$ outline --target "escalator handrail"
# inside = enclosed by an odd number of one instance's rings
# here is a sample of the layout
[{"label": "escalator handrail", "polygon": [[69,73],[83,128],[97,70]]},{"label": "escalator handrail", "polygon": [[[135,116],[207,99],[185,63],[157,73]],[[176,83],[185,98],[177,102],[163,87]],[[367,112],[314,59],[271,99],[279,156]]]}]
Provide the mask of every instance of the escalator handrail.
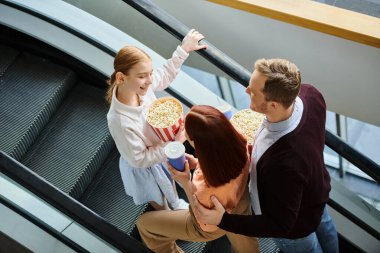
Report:
[{"label": "escalator handrail", "polygon": [[[150,19],[178,39],[181,41],[190,29],[175,18],[159,7],[150,0],[122,0],[126,3]],[[326,137],[325,144],[365,173],[376,181],[380,183],[380,166],[368,157],[361,153],[332,133],[326,129]],[[251,73],[235,61],[226,55],[210,43],[206,41],[202,41],[201,43],[206,43],[208,46],[207,50],[202,50],[196,51],[201,55],[245,87],[248,85]]]},{"label": "escalator handrail", "polygon": [[[190,29],[178,20],[169,14],[149,0],[122,0],[126,3],[134,8],[138,11],[146,16],[175,37],[181,41]],[[226,55],[221,51],[205,39],[200,42],[200,44],[207,44],[208,46],[207,50],[198,50],[197,52],[212,63],[219,68],[225,73],[238,82],[242,84],[247,87],[250,79],[250,72],[240,65],[235,61],[231,58]]]},{"label": "escalator handrail", "polygon": [[362,171],[379,183],[380,181],[380,166],[375,162],[348,144],[339,137],[334,134],[330,131],[326,129],[326,135],[325,144],[341,156],[357,167]]},{"label": "escalator handrail", "polygon": [[[37,196],[47,202],[55,208],[88,229],[95,234],[122,252],[138,253],[143,252],[150,253],[151,251],[141,243],[127,234],[117,228],[105,220],[100,216],[84,205],[59,189],[8,155],[4,152],[0,150],[0,172],[24,187]],[[49,225],[43,224],[34,217],[28,217],[36,224],[47,227]],[[67,245],[67,241],[62,240],[62,238],[56,238],[60,240]],[[44,229],[49,230],[49,228]]]}]

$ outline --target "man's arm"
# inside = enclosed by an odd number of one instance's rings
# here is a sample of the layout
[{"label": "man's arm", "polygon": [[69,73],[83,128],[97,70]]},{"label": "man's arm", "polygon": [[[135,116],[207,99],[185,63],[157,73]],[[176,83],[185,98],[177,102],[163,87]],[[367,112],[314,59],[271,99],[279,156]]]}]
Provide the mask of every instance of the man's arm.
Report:
[{"label": "man's arm", "polygon": [[[271,191],[271,196],[272,200],[267,212],[260,215],[248,215],[228,214],[215,196],[210,198],[214,205],[214,208],[208,209],[201,205],[194,195],[192,197],[193,207],[193,211],[198,221],[208,224],[216,225],[220,228],[227,231],[248,236],[265,237],[286,237],[289,232],[295,223],[302,194],[302,183],[298,180],[292,179],[285,173],[278,172],[276,177],[272,180],[273,184],[267,186],[266,191]],[[278,186],[277,190],[273,190],[273,185]],[[295,182],[290,185],[289,182]]]}]

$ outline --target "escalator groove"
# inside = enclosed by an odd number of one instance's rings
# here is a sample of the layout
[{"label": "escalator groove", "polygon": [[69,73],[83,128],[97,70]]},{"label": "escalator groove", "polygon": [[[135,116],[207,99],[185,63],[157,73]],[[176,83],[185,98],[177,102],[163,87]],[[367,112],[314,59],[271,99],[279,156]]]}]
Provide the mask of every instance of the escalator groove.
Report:
[{"label": "escalator groove", "polygon": [[113,142],[108,131],[105,115],[107,108],[106,104],[101,102],[104,96],[104,91],[88,84],[82,83],[78,83],[62,104],[43,131],[42,131],[34,144],[23,158],[21,162],[38,174],[74,198],[78,199],[91,181],[110,150],[113,146]]},{"label": "escalator groove", "polygon": [[[69,90],[74,84],[77,76],[71,71],[67,69],[49,62],[44,59],[25,53],[19,53],[16,57],[14,52],[2,54],[0,65],[3,73],[0,79],[1,86],[0,99],[0,114],[1,122],[0,141],[1,149],[16,159],[20,159],[35,140],[44,126],[48,121]],[[1,46],[2,53],[7,51],[12,52],[8,47]]]},{"label": "escalator groove", "polygon": [[[6,130],[0,132],[0,149],[26,166],[65,193],[78,200],[115,227],[139,241],[139,237],[135,223],[141,214],[152,209],[148,204],[140,205],[135,205],[131,197],[125,193],[119,170],[119,155],[108,129],[106,118],[108,107],[104,99],[105,90],[96,85],[78,80],[78,75],[71,70],[44,58],[0,44],[0,49],[5,52],[0,61],[0,113],[1,125]],[[180,241],[177,243],[187,252],[203,252],[207,243],[196,243]]]}]

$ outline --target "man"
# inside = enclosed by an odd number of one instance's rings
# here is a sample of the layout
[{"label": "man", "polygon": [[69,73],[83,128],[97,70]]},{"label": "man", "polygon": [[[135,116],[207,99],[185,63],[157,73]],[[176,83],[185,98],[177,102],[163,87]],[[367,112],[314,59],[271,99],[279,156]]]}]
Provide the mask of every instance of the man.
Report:
[{"label": "man", "polygon": [[326,106],[322,95],[311,85],[301,85],[300,71],[295,64],[283,59],[261,59],[255,62],[255,68],[246,91],[250,96],[251,101],[250,108],[257,112],[265,114],[266,118],[257,133],[251,157],[251,172],[249,184],[252,208],[255,214],[249,216],[228,214],[215,197],[210,197],[216,207],[212,209],[206,209],[194,198],[194,212],[198,220],[207,224],[217,225],[226,231],[256,237],[271,237],[283,252],[338,252],[338,243],[336,229],[326,209],[326,203],[329,199],[330,183],[330,178],[324,163],[323,154],[325,135]]}]

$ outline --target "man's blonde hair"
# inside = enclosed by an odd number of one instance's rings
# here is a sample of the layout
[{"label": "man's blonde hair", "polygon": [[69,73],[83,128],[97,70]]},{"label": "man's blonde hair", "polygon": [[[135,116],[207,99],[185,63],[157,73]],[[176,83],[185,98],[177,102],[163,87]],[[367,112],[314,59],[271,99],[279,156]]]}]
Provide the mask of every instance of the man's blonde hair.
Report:
[{"label": "man's blonde hair", "polygon": [[283,59],[260,59],[255,62],[255,69],[267,77],[264,87],[263,92],[267,101],[275,101],[281,103],[286,109],[294,102],[296,98],[299,93],[301,84],[301,77],[300,72],[297,66],[293,63],[287,60]]}]

